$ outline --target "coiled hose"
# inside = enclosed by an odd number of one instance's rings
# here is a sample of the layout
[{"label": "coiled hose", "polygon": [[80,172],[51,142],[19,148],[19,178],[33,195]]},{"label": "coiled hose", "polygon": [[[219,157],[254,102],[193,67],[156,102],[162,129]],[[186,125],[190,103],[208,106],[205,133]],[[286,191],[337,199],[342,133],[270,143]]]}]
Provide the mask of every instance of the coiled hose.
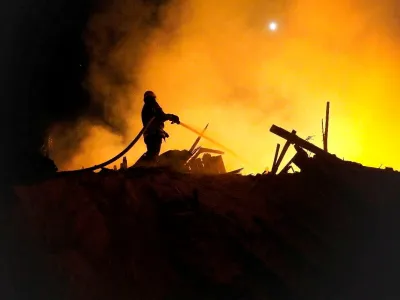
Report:
[{"label": "coiled hose", "polygon": [[111,164],[125,155],[138,141],[154,120],[154,116],[141,130],[138,134],[126,148],[121,152],[117,155],[110,159],[98,165],[92,166],[92,167],[75,170],[65,171],[57,172],[65,174],[68,173],[73,173],[84,172],[93,171],[104,167]]}]

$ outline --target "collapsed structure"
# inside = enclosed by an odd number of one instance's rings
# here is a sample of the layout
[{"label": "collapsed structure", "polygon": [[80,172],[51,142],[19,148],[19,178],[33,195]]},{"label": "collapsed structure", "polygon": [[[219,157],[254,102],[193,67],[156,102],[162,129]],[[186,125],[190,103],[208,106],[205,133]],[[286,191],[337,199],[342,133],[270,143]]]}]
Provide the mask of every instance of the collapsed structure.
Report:
[{"label": "collapsed structure", "polygon": [[[98,169],[99,165],[84,170],[85,175],[62,176],[15,187],[11,199],[16,205],[5,205],[18,223],[5,226],[8,237],[23,237],[21,228],[26,229],[28,238],[36,237],[44,247],[44,255],[56,272],[50,272],[38,285],[29,283],[29,287],[40,287],[41,298],[92,299],[276,299],[399,299],[397,279],[400,271],[398,256],[400,249],[398,236],[400,204],[399,174],[343,161],[327,151],[327,133],[323,149],[274,124],[269,131],[286,140],[281,152],[279,145],[274,157],[273,170],[265,176],[202,176],[184,175],[157,168],[144,170],[136,164],[129,168],[127,159],[122,157],[129,147],[115,157],[122,159],[121,173],[103,167],[104,174],[99,175],[89,171]],[[170,150],[159,156],[159,164],[190,173],[225,173],[222,151],[198,147],[201,134],[189,150]],[[19,265],[18,274],[34,274],[24,261],[41,261],[31,254],[27,246],[20,252],[21,244],[11,239],[4,244],[14,246],[19,251],[6,251],[21,256],[6,261],[5,271]],[[292,145],[297,151],[296,155],[280,170],[285,153]],[[303,173],[288,176],[284,175],[292,165],[298,166]],[[10,276],[11,288],[18,287],[17,276]],[[28,285],[25,277],[21,276],[21,283]],[[50,291],[58,295],[48,297]],[[25,294],[27,288],[20,288]]]},{"label": "collapsed structure", "polygon": [[[280,152],[281,145],[277,144],[271,171],[267,173],[272,175],[289,173],[292,169],[294,173],[293,165],[297,167],[302,171],[313,166],[323,164],[343,165],[362,166],[359,164],[345,161],[328,152],[329,117],[330,111],[330,103],[327,101],[325,123],[322,119],[323,149],[298,136],[294,129],[290,132],[276,125],[272,125],[270,132],[286,140],[286,141]],[[227,173],[240,174],[243,168],[227,172],[223,159],[224,151],[198,146],[202,137],[208,138],[204,134],[207,129],[209,124],[207,124],[202,132],[192,131],[198,133],[198,136],[192,145],[188,150],[170,150],[158,156],[157,167],[165,167],[177,172],[201,174],[223,174]],[[101,172],[117,171],[140,167],[147,167],[146,162],[141,158],[129,167],[125,154],[131,149],[140,138],[146,128],[144,127],[126,149],[114,157],[104,163],[80,170],[66,171],[68,173],[74,172],[91,171],[101,169]],[[293,145],[296,150],[296,154],[281,169],[281,164],[290,146]],[[115,164],[112,169],[106,168],[122,157],[122,161],[118,169]],[[386,170],[394,170],[387,167]],[[220,143],[213,141],[217,145]],[[45,156],[48,157],[48,151]],[[267,174],[266,170],[263,174]],[[219,145],[223,148],[225,146]]]},{"label": "collapsed structure", "polygon": [[[189,150],[169,150],[159,156],[157,165],[160,167],[167,167],[179,172],[202,174],[219,174],[232,173],[236,174],[241,172],[242,169],[227,172],[222,155],[225,153],[220,150],[212,149],[199,146],[198,145],[204,133],[207,129],[209,124],[207,124],[201,133],[196,139]],[[130,168],[142,167],[147,165],[143,162],[139,157],[139,160]],[[120,170],[128,169],[127,160],[125,156],[120,166]],[[114,166],[113,170],[117,170],[117,166]]]},{"label": "collapsed structure", "polygon": [[[299,137],[294,129],[290,132],[273,124],[269,131],[286,140],[286,141],[279,155],[280,144],[277,144],[271,171],[272,174],[277,174],[281,163],[287,151],[292,144],[297,152],[281,170],[278,174],[284,174],[293,169],[292,165],[297,166],[301,171],[305,171],[311,168],[320,167],[335,167],[344,166],[357,168],[362,167],[366,168],[358,163],[346,161],[339,158],[335,155],[328,152],[329,115],[330,111],[330,103],[327,101],[326,110],[326,114],[325,125],[322,119],[322,123],[323,149],[322,149],[306,140]],[[391,167],[384,170],[393,171]],[[311,152],[310,156],[306,151]]]}]

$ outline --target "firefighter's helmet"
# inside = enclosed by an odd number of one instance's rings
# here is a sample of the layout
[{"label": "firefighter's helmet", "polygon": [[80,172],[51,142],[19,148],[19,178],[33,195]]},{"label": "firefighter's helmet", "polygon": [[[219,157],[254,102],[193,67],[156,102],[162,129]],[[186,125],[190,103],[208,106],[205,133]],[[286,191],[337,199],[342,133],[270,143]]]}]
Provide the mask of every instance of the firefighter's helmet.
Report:
[{"label": "firefighter's helmet", "polygon": [[144,98],[156,98],[156,94],[152,91],[146,91],[144,94]]}]

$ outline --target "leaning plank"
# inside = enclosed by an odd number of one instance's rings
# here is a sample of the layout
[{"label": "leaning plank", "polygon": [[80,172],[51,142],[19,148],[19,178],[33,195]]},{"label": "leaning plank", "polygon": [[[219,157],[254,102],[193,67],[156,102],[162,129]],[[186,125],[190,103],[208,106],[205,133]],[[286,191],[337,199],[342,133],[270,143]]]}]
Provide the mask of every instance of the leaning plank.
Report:
[{"label": "leaning plank", "polygon": [[244,169],[242,168],[236,170],[230,171],[224,174],[238,174]]},{"label": "leaning plank", "polygon": [[195,153],[195,149],[197,146],[203,135],[207,129],[209,124],[207,124],[201,133],[202,134],[198,136],[194,143],[191,147],[189,151],[190,152],[193,154]]},{"label": "leaning plank", "polygon": [[[276,174],[283,159],[287,151],[292,143],[289,139],[285,139],[287,140],[280,154],[278,159],[273,167],[273,168],[271,172],[272,174]],[[292,133],[288,133],[291,134],[296,135],[296,131],[294,130],[293,129]]]},{"label": "leaning plank", "polygon": [[276,164],[277,161],[280,148],[280,144],[278,143],[276,147],[276,149],[273,162],[272,167],[272,169],[273,171]]}]

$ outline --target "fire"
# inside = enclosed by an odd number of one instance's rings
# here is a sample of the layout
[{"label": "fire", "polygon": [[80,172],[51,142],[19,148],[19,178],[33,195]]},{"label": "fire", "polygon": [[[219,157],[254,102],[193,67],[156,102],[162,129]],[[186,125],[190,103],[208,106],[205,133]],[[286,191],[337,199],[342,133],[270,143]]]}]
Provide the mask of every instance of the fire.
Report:
[{"label": "fire", "polygon": [[[74,159],[64,164],[65,168],[74,168],[98,163],[114,155],[128,143],[128,137],[134,137],[141,127],[140,114],[143,91],[150,89],[155,91],[164,110],[179,115],[182,121],[201,129],[205,124],[210,123],[207,135],[232,149],[252,164],[247,166],[227,153],[225,159],[229,170],[244,166],[247,172],[261,172],[272,163],[276,143],[284,143],[269,132],[270,125],[276,124],[289,130],[296,129],[300,137],[314,136],[314,143],[322,147],[321,119],[325,116],[325,102],[331,101],[329,151],[341,157],[372,166],[390,166],[400,169],[400,159],[397,154],[399,143],[396,138],[398,127],[396,118],[399,114],[398,101],[400,94],[400,59],[398,49],[399,38],[395,35],[389,14],[393,7],[393,1],[386,0],[379,4],[362,4],[354,0],[324,1],[300,0],[287,6],[273,5],[267,1],[257,0],[252,1],[242,0],[216,2],[209,0],[177,0],[159,9],[160,26],[146,30],[146,38],[137,36],[139,22],[113,17],[120,10],[131,10],[121,0],[109,13],[94,16],[90,25],[97,34],[102,35],[102,22],[117,30],[132,30],[117,47],[109,49],[107,65],[113,65],[123,74],[137,81],[126,88],[128,92],[124,95],[117,94],[113,100],[112,110],[119,117],[132,121],[126,131],[124,143],[104,130],[102,135],[97,127],[78,148]],[[110,89],[119,90],[119,86],[114,86],[105,68],[94,63],[88,78],[93,94],[110,94]],[[177,125],[167,125],[166,129],[171,136],[163,146],[164,151],[171,149],[188,149],[197,136]],[[286,27],[272,35],[265,34],[265,21],[272,15],[284,21]],[[132,163],[143,153],[145,146],[141,145],[128,154],[128,161]],[[106,47],[106,39],[100,39],[92,47],[102,49]],[[269,30],[276,30],[279,25],[270,23]],[[202,141],[203,146],[214,147],[206,141]],[[388,20],[384,24],[378,20]]]}]

